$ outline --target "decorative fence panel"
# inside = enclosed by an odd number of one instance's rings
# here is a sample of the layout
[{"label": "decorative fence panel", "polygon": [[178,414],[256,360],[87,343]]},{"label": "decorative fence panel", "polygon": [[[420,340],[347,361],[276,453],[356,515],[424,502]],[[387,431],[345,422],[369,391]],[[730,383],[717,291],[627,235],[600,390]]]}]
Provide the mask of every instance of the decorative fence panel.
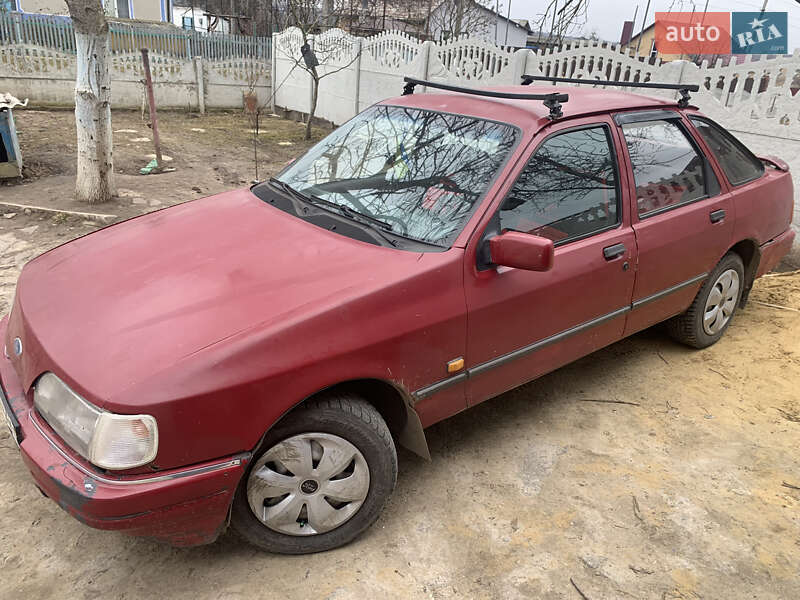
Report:
[{"label": "decorative fence panel", "polygon": [[[202,57],[215,60],[243,58],[271,59],[271,38],[189,31],[183,30],[168,24],[149,24],[133,22],[110,21],[111,51],[120,53],[135,52],[142,48],[147,48],[162,55],[184,58]],[[24,45],[42,47],[65,53],[75,53],[75,41],[71,18],[63,16],[0,12],[0,46],[13,46]]]},{"label": "decorative fence panel", "polygon": [[[462,85],[517,85],[523,73],[553,76],[633,82],[699,83],[703,89],[692,97],[692,102],[732,130],[750,133],[771,135],[800,141],[800,98],[794,97],[800,87],[800,54],[755,61],[750,57],[739,65],[734,60],[728,65],[703,63],[699,66],[686,61],[663,62],[638,56],[616,46],[584,41],[559,48],[536,52],[503,48],[480,39],[463,37],[439,43],[422,42],[400,32],[386,32],[367,38],[356,38],[338,30],[324,34],[351,49],[360,44],[360,56],[344,55],[328,60],[321,56],[314,35],[308,38],[322,64],[320,72],[343,69],[320,83],[318,116],[340,123],[372,103],[401,92],[405,75]],[[274,61],[277,105],[307,113],[311,96],[311,78],[299,67],[302,36],[298,29],[293,28],[275,36],[276,55]],[[627,88],[614,88],[629,92],[676,98],[676,92]],[[288,75],[287,81],[281,86],[282,78]]]}]

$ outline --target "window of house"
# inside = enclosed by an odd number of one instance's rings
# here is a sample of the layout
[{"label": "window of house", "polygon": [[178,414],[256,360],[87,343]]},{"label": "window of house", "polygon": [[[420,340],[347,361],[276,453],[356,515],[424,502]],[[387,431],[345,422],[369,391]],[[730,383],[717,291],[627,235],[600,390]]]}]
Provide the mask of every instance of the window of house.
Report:
[{"label": "window of house", "polygon": [[130,9],[129,0],[116,0],[117,14],[118,18],[132,18]]},{"label": "window of house", "polygon": [[551,239],[555,242],[563,242],[588,235],[616,225],[619,221],[617,173],[614,151],[608,128],[603,125],[557,134],[545,140],[533,154],[499,211],[501,231],[512,230],[533,234]]},{"label": "window of house", "polygon": [[182,28],[186,30],[192,30],[194,29],[193,24],[193,18],[190,16],[184,16],[182,19]]},{"label": "window of house", "polygon": [[704,119],[691,118],[691,120],[717,159],[729,182],[733,185],[739,185],[760,177],[764,170],[763,164],[742,144],[729,133],[714,123]]},{"label": "window of house", "polygon": [[623,129],[635,179],[638,209],[639,216],[644,216],[716,194],[719,190],[718,182],[677,122],[663,120],[626,123]]}]

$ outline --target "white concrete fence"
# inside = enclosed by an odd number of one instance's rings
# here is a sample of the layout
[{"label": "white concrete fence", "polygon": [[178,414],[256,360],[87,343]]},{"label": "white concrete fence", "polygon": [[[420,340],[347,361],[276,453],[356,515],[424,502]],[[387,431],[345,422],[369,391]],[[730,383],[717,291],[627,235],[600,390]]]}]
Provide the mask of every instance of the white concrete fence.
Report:
[{"label": "white concrete fence", "polygon": [[[742,63],[696,65],[685,60],[666,63],[643,61],[612,45],[605,47],[588,41],[544,52],[504,48],[480,39],[462,38],[439,43],[423,42],[401,32],[384,32],[368,38],[354,37],[336,28],[309,39],[320,62],[319,72],[329,74],[321,80],[317,116],[339,125],[375,102],[401,94],[404,76],[470,86],[519,85],[523,74],[639,82],[697,83],[702,89],[692,95],[692,103],[729,129],[745,135],[747,143],[760,152],[779,154],[792,165],[795,178],[800,177],[800,93],[800,53],[755,61],[749,57]],[[309,112],[312,88],[310,75],[296,65],[303,39],[298,29],[290,28],[272,38],[272,59],[257,57],[206,58],[170,55],[151,48],[151,63],[158,107],[203,110],[207,108],[242,108],[244,93],[254,91],[260,105],[270,104],[303,113]],[[0,89],[38,105],[74,103],[75,55],[45,45],[17,44],[0,45]],[[144,101],[140,53],[121,47],[112,58],[112,104],[117,107],[140,107]],[[800,230],[800,204],[796,204],[794,223]],[[674,96],[674,92],[646,90],[645,94]],[[615,88],[637,92],[638,88]]]},{"label": "white concrete fence", "polygon": [[[269,102],[271,91],[269,76],[271,63],[268,59],[250,58],[209,59],[203,57],[183,58],[151,52],[150,59],[156,101],[159,108],[189,109],[202,112],[207,108],[242,108],[243,94],[253,91],[261,104]],[[44,47],[27,45],[0,46],[0,91],[8,92],[21,99],[28,98],[35,105],[73,105],[76,74],[76,55]],[[113,53],[111,70],[112,80],[112,107],[138,108],[145,102],[141,53],[125,51]]]},{"label": "white concrete fence", "polygon": [[[605,47],[588,41],[555,50],[541,52],[503,48],[479,39],[462,38],[438,43],[418,40],[400,32],[386,32],[367,38],[353,37],[337,28],[309,39],[321,63],[318,71],[332,73],[321,80],[316,115],[339,125],[376,101],[402,94],[404,75],[444,83],[479,87],[487,85],[519,85],[523,74],[636,82],[693,83],[700,85],[700,91],[691,95],[691,102],[709,116],[741,136],[757,153],[779,155],[791,164],[795,181],[796,198],[800,188],[800,94],[795,95],[800,87],[800,51],[781,57],[753,61],[749,55],[743,63],[723,66],[721,60],[712,65],[705,61],[699,66],[687,61],[675,61],[667,63],[643,61],[613,45]],[[299,29],[291,28],[273,37],[273,68],[274,102],[276,106],[307,113],[311,102],[311,77],[297,65],[302,39]],[[613,89],[677,98],[677,92],[628,88]],[[793,222],[795,229],[800,233],[800,204],[796,200]],[[800,258],[800,239],[795,247]]]},{"label": "white concrete fence", "polygon": [[[714,66],[704,62],[701,66],[685,61],[649,64],[613,45],[605,47],[588,41],[554,50],[540,52],[503,48],[479,39],[462,38],[438,43],[420,41],[400,32],[386,32],[367,38],[353,37],[336,28],[309,39],[315,52],[326,56],[318,70],[323,73],[346,67],[321,81],[317,115],[336,124],[340,124],[376,101],[402,93],[404,75],[440,82],[473,86],[494,85],[519,85],[523,74],[638,82],[695,83],[701,85],[701,92],[692,94],[692,103],[731,130],[779,137],[800,141],[800,96],[793,95],[800,87],[800,52],[782,57],[753,61],[749,55],[745,63],[723,66],[720,59]],[[273,75],[276,105],[306,113],[311,105],[311,78],[306,72],[295,66],[302,40],[299,29],[291,28],[273,37]],[[677,98],[677,93],[631,88],[614,88],[653,95],[667,94]]]}]

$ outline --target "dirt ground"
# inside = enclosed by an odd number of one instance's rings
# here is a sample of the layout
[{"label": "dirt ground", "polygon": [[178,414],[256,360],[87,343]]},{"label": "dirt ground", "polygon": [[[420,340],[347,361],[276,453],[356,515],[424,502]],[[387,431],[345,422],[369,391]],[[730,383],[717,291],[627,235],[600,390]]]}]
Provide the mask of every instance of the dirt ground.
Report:
[{"label": "dirt ground", "polygon": [[[362,598],[723,599],[795,599],[800,593],[800,274],[773,274],[758,281],[747,308],[739,313],[721,343],[699,352],[675,344],[657,327],[629,338],[523,387],[460,414],[427,430],[433,461],[429,463],[401,450],[398,486],[383,515],[367,533],[347,547],[315,556],[285,557],[262,554],[228,533],[213,545],[183,550],[82,526],[37,491],[5,430],[0,436],[0,598]],[[80,209],[126,216],[241,185],[254,178],[249,125],[237,114],[216,114],[202,118],[165,114],[162,127],[166,154],[174,157],[175,173],[149,177],[135,176],[151,147],[129,139],[148,135],[137,113],[114,113],[114,129],[136,129],[136,133],[114,133],[119,186],[131,193],[109,204]],[[0,201],[68,206],[72,187],[71,114],[62,112],[17,111],[17,122],[32,177],[28,184],[0,186]],[[9,211],[0,216],[0,309],[6,311],[21,264],[45,249],[99,227],[94,221]],[[303,149],[301,126],[272,118],[261,145],[264,172],[271,172]]]}]

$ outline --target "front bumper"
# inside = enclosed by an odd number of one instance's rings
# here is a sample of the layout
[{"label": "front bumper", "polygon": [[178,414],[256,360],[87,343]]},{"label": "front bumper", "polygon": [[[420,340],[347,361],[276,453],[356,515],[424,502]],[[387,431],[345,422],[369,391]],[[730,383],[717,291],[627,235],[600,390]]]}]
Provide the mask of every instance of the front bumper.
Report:
[{"label": "front bumper", "polygon": [[[33,408],[31,399],[26,396],[10,360],[0,354],[0,379],[3,407],[10,432],[19,445],[22,459],[42,492],[75,518],[94,528],[121,531],[131,535],[148,536],[179,546],[191,546],[213,542],[224,529],[233,496],[250,456],[246,453],[215,461],[146,476],[119,476],[99,472],[65,445]],[[5,339],[7,316],[0,320],[0,339]]]}]

